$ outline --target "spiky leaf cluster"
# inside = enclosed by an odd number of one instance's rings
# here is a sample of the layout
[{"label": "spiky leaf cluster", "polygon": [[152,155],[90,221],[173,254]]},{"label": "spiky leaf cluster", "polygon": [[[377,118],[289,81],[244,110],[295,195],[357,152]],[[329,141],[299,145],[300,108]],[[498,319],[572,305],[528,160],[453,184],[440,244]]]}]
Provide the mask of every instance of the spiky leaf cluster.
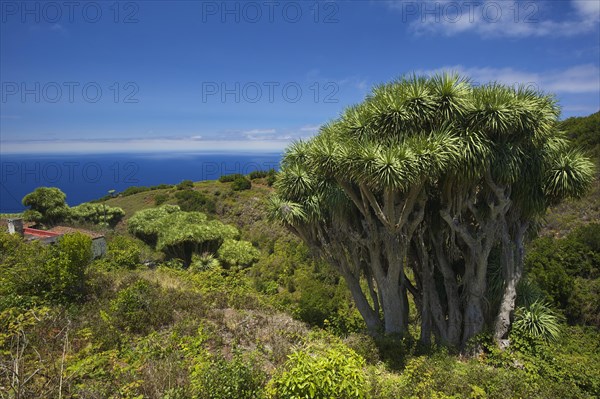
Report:
[{"label": "spiky leaf cluster", "polygon": [[593,175],[592,164],[578,152],[565,152],[564,140],[556,128],[559,109],[553,97],[527,87],[512,87],[495,83],[476,87],[466,78],[451,73],[429,77],[413,76],[375,87],[363,103],[347,108],[339,118],[323,126],[318,135],[309,140],[296,142],[286,150],[282,163],[282,167],[276,187],[279,198],[271,203],[272,215],[287,223],[309,222],[329,214],[350,200],[341,193],[340,186],[366,187],[378,196],[388,190],[401,194],[420,184],[435,185],[449,193],[477,189],[488,170],[496,183],[511,186],[516,206],[531,214],[542,212],[549,204],[565,197],[579,195],[586,189]]}]

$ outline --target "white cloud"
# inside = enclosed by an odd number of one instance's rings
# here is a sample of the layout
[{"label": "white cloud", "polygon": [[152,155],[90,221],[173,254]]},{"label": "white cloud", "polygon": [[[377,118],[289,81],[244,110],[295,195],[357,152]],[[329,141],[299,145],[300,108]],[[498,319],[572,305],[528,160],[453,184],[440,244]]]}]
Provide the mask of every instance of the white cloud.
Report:
[{"label": "white cloud", "polygon": [[596,0],[572,0],[573,7],[580,13],[583,17],[596,20],[600,19],[600,1]]},{"label": "white cloud", "polygon": [[201,141],[190,139],[126,139],[122,140],[59,140],[1,141],[1,154],[14,154],[85,153],[141,153],[192,152],[196,153],[211,152],[267,153],[275,152],[280,152],[289,144],[289,140],[284,139],[276,140],[257,140],[253,141],[243,140],[205,140]]},{"label": "white cloud", "polygon": [[451,36],[467,32],[479,34],[483,37],[515,37],[572,36],[592,32],[598,29],[600,18],[600,0],[572,0],[571,5],[573,12],[568,14],[561,20],[546,19],[547,3],[520,0],[516,1],[482,0],[484,1],[427,0],[411,1],[388,1],[388,6],[395,10],[399,11],[403,22],[409,23],[409,29],[417,35],[430,34],[439,34]]},{"label": "white cloud", "polygon": [[589,93],[596,93],[600,92],[600,67],[590,64],[585,64],[571,67],[563,70],[552,70],[540,72],[532,72],[508,68],[478,67],[465,67],[461,65],[446,66],[432,70],[427,70],[415,71],[419,74],[432,74],[444,71],[453,71],[470,77],[475,83],[482,84],[495,81],[509,85],[517,85],[522,84],[532,86],[547,92],[558,93],[580,94]]},{"label": "white cloud", "polygon": [[253,130],[244,131],[245,134],[249,135],[253,135],[272,134],[276,133],[276,130],[274,129],[251,129]]}]

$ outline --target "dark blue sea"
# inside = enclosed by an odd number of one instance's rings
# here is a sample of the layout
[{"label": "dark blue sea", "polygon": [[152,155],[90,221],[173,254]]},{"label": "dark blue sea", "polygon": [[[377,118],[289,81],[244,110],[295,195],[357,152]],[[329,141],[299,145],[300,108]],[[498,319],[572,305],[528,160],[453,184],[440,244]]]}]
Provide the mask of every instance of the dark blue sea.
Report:
[{"label": "dark blue sea", "polygon": [[141,154],[137,154],[49,155],[0,155],[0,213],[12,213],[21,212],[24,208],[21,203],[23,196],[40,186],[57,187],[67,194],[67,203],[72,206],[107,195],[108,191],[113,189],[119,192],[130,186],[149,186],[161,184],[176,184],[186,179],[195,181],[216,179],[223,174],[241,173],[246,174],[255,170],[278,169],[281,157],[280,153],[252,154],[218,154],[214,153],[192,154],[175,153],[163,154]]}]

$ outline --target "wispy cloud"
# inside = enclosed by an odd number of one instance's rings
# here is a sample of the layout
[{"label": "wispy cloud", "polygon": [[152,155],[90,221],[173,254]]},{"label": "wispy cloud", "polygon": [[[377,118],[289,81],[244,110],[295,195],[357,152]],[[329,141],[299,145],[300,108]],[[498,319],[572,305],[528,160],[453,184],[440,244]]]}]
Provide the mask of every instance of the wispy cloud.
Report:
[{"label": "wispy cloud", "polygon": [[476,2],[447,0],[421,0],[417,1],[393,0],[386,3],[392,9],[399,12],[403,22],[408,23],[410,31],[417,35],[436,34],[448,36],[452,36],[464,33],[475,33],[485,38],[500,37],[523,38],[521,37],[574,36],[597,31],[600,20],[600,1],[594,0],[570,0],[571,11],[559,20],[547,17],[552,3],[519,0],[512,1],[485,0]]},{"label": "wispy cloud", "polygon": [[282,151],[289,144],[289,140],[198,140],[180,138],[182,139],[149,139],[93,140],[39,140],[17,141],[1,141],[1,154],[40,154],[63,153],[156,153],[179,152],[194,152],[198,153],[209,152],[269,153]]},{"label": "wispy cloud", "polygon": [[445,66],[432,70],[425,70],[417,71],[418,74],[432,74],[444,71],[453,71],[470,77],[475,83],[483,84],[495,81],[509,85],[517,85],[522,84],[532,86],[547,92],[575,94],[596,93],[600,92],[600,67],[590,64],[574,66],[563,70],[554,70],[533,72],[520,70],[509,67],[505,68],[483,67],[466,67],[461,65]]},{"label": "wispy cloud", "polygon": [[278,129],[274,128],[259,128],[244,130],[234,130],[208,133],[201,135],[196,134],[165,137],[143,138],[100,138],[78,139],[58,139],[0,140],[1,153],[5,154],[74,153],[160,153],[183,152],[228,152],[251,153],[266,153],[281,152],[293,141],[307,138],[314,135],[320,127],[312,124],[303,126]]}]

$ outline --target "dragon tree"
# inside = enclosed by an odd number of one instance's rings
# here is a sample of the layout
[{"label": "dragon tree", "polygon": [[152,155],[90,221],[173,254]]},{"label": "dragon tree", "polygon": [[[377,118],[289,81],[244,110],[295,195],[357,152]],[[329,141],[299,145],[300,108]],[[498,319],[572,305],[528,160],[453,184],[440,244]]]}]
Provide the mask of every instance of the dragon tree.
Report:
[{"label": "dragon tree", "polygon": [[550,206],[568,197],[579,197],[586,191],[594,176],[593,164],[581,152],[572,150],[563,133],[557,129],[559,108],[553,96],[524,87],[514,88],[495,83],[476,87],[466,78],[451,73],[428,77],[413,76],[375,87],[363,102],[345,110],[340,117],[322,126],[318,134],[310,140],[295,143],[286,150],[270,207],[271,216],[285,225],[342,275],[369,330],[374,333],[408,334],[409,294],[420,313],[422,342],[429,344],[433,335],[438,343],[463,348],[469,339],[489,328],[499,344],[508,334],[519,281],[523,271],[523,257],[526,234]]}]

